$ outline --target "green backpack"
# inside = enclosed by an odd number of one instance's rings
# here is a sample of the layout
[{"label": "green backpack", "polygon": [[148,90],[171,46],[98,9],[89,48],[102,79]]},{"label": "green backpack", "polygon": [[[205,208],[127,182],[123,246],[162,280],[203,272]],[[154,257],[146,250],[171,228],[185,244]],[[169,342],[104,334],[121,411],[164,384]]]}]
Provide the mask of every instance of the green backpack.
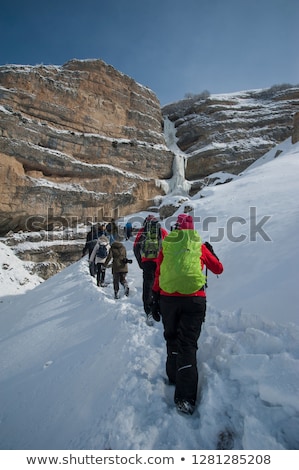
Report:
[{"label": "green backpack", "polygon": [[163,256],[163,260],[160,267],[160,274],[159,283],[162,290],[171,294],[177,292],[181,294],[188,295],[195,293],[205,285],[206,277],[202,271],[201,263],[200,259],[202,242],[198,232],[194,230],[174,230],[162,241]]},{"label": "green backpack", "polygon": [[140,253],[143,258],[153,259],[157,258],[159,252],[161,247],[161,236],[160,223],[156,220],[148,220],[145,224],[140,247]]}]

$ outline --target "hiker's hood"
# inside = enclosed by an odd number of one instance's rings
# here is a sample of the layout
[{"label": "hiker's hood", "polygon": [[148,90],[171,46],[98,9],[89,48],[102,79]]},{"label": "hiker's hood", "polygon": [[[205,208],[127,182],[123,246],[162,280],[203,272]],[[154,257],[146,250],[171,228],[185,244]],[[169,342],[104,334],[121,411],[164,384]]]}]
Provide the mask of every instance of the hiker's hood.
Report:
[{"label": "hiker's hood", "polygon": [[116,248],[118,249],[123,247],[123,244],[122,243],[118,241],[114,241],[112,245],[112,247]]},{"label": "hiker's hood", "polygon": [[103,235],[98,238],[98,242],[103,244],[104,243],[109,244],[109,239],[105,236]]},{"label": "hiker's hood", "polygon": [[191,215],[187,214],[180,214],[177,219],[176,225],[174,226],[178,229],[182,229],[180,230],[187,229],[194,230],[194,223],[193,218]]}]

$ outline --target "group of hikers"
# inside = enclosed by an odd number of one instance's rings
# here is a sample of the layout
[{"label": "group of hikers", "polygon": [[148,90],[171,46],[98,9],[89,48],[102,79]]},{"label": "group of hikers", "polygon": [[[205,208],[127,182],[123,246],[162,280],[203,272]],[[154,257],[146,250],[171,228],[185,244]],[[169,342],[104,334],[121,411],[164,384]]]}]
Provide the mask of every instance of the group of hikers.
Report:
[{"label": "group of hikers", "polygon": [[[151,325],[162,320],[166,345],[166,373],[170,385],[175,385],[174,400],[178,412],[193,415],[196,403],[198,380],[197,357],[198,341],[206,312],[206,278],[204,268],[217,275],[223,273],[223,266],[209,242],[202,243],[201,237],[195,229],[192,215],[184,213],[178,216],[175,225],[169,233],[161,225],[157,218],[151,214],[146,217],[134,240],[133,251],[138,264],[142,271],[143,281],[142,298],[147,324]],[[123,286],[125,295],[129,296],[129,288],[126,276],[128,272],[128,264],[133,260],[128,260],[125,246],[119,239],[115,222],[113,219],[110,224],[96,228],[92,227],[82,254],[89,253],[89,261],[90,273],[97,278],[97,285],[104,287],[106,267],[112,265],[113,285],[115,298],[119,299],[119,284]],[[132,227],[128,222],[123,233],[127,241],[132,235]]]},{"label": "group of hikers", "polygon": [[118,228],[113,218],[110,223],[105,226],[105,224],[92,226],[90,231],[87,235],[86,242],[83,251],[83,257],[88,252],[90,274],[97,277],[97,286],[106,287],[105,279],[106,269],[111,263],[113,278],[114,295],[117,300],[119,297],[119,289],[120,283],[124,288],[124,292],[127,297],[129,294],[129,288],[126,276],[128,272],[128,264],[133,261],[127,259],[127,253],[125,247],[118,238]]}]

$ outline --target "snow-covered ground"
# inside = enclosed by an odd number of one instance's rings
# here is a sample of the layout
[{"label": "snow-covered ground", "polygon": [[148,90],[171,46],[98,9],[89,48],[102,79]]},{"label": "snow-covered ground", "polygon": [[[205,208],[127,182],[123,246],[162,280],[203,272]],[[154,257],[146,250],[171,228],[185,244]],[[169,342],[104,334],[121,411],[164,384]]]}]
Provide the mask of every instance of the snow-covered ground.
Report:
[{"label": "snow-covered ground", "polygon": [[[208,274],[208,310],[198,349],[199,385],[198,408],[192,417],[179,416],[173,405],[173,388],[165,383],[165,348],[161,322],[149,328],[145,323],[142,305],[142,276],[132,252],[132,241],[124,242],[133,264],[129,266],[130,295],[115,301],[111,283],[105,288],[98,288],[89,273],[86,257],[41,284],[27,273],[27,283],[10,281],[21,277],[22,265],[9,248],[1,245],[0,350],[0,449],[94,449],[145,450],[216,449],[219,433],[227,430],[234,441],[230,443],[234,449],[299,449],[299,296],[297,267],[299,260],[298,232],[299,228],[298,205],[299,144],[293,145],[288,141],[280,146],[283,151],[276,159],[274,151],[229,184],[205,188],[201,197],[196,196],[188,201],[188,206],[192,205],[197,228],[204,241],[210,241],[224,265],[224,274],[218,277]],[[107,270],[107,280],[111,282],[111,272]],[[165,226],[169,227],[171,220],[164,220]]]},{"label": "snow-covered ground", "polygon": [[2,301],[1,297],[6,296],[20,294],[32,289],[41,283],[43,280],[36,275],[29,274],[28,270],[24,262],[14,255],[14,252],[7,246],[3,243],[0,243],[0,307]]}]

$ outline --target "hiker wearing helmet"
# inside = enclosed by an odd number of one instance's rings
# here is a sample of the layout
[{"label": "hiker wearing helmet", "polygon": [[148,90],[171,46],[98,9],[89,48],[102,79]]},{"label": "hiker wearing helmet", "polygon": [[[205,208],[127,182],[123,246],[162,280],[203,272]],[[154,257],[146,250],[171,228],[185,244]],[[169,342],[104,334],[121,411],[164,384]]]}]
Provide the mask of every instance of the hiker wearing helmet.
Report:
[{"label": "hiker wearing helmet", "polygon": [[167,231],[161,227],[159,222],[154,216],[150,214],[145,219],[142,227],[137,234],[134,242],[133,251],[140,268],[142,269],[143,275],[143,294],[142,292],[143,305],[146,316],[147,325],[153,325],[152,310],[152,288],[155,276],[157,256],[161,248],[161,244],[167,233]]},{"label": "hiker wearing helmet", "polygon": [[223,266],[213,251],[211,245],[202,243],[199,234],[194,228],[193,216],[186,214],[179,214],[174,230],[162,241],[162,247],[157,260],[157,266],[153,288],[153,304],[152,311],[154,320],[159,321],[161,313],[167,350],[166,371],[170,383],[175,385],[174,400],[178,411],[188,414],[192,414],[195,408],[198,384],[197,357],[197,344],[206,311],[206,294],[205,289],[206,277],[203,272],[204,265],[215,274],[220,275],[223,271]]}]

